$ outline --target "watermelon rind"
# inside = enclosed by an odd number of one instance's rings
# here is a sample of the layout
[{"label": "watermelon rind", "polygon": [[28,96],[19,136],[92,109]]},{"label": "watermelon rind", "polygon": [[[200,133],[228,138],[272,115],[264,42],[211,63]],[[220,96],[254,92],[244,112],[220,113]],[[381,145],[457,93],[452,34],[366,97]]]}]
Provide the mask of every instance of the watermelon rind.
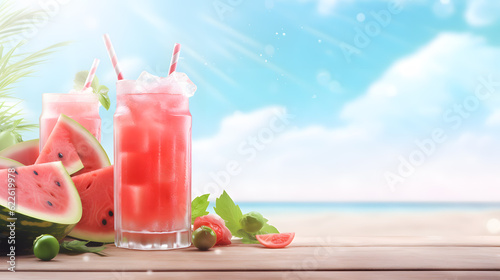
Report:
[{"label": "watermelon rind", "polygon": [[[35,161],[38,156],[39,148],[39,139],[35,139],[33,140],[23,141],[8,147],[0,151],[0,156],[3,157],[15,160],[23,164],[24,165],[30,165],[34,164]],[[34,149],[37,153],[32,155],[33,159],[34,160],[27,162],[22,160],[16,157],[17,156],[21,153],[25,151],[29,151],[30,149]]]},{"label": "watermelon rind", "polygon": [[88,144],[92,147],[98,156],[97,158],[100,164],[100,169],[112,165],[107,154],[102,146],[96,138],[83,126],[76,121],[69,117],[63,114],[60,115],[60,120],[65,122],[70,125],[74,127],[76,131],[79,131],[81,135],[86,139]]},{"label": "watermelon rind", "polygon": [[[59,127],[68,131],[72,137],[69,141],[84,167],[75,173],[77,167],[75,159],[74,166],[66,166],[70,174],[74,176],[103,168],[111,165],[110,161],[105,151],[97,139],[83,126],[71,118],[63,114],[61,114],[58,119],[56,125],[50,135],[35,164],[51,161],[57,159],[57,148],[51,141],[57,141]],[[66,160],[64,164],[68,165],[68,160]]]},{"label": "watermelon rind", "polygon": [[[15,247],[24,252],[32,247],[33,242],[36,237],[42,234],[50,234],[61,241],[73,228],[81,218],[82,212],[81,200],[72,180],[61,162],[53,162],[39,165],[52,165],[58,172],[61,177],[61,182],[68,186],[69,198],[67,202],[68,208],[66,212],[58,216],[51,214],[39,213],[22,205],[16,204],[15,215],[16,220],[15,223]],[[11,222],[7,219],[12,218],[9,214],[10,210],[6,199],[0,197],[0,249],[4,250],[7,245],[7,238],[9,235],[9,228],[6,226]]]},{"label": "watermelon rind", "polygon": [[[114,242],[115,233],[114,230],[114,224],[108,216],[105,217],[108,219],[108,226],[112,228],[107,228],[103,231],[86,228],[81,224],[90,217],[91,221],[101,222],[99,215],[94,212],[97,208],[102,212],[108,213],[109,209],[114,212],[113,201],[114,201],[113,197],[114,183],[113,185],[114,173],[113,166],[109,166],[104,168],[72,177],[76,188],[79,192],[82,202],[82,219],[68,235],[68,236],[84,240],[106,243],[110,243]],[[106,203],[102,200],[106,200],[107,197],[112,205],[112,209],[106,208]],[[105,182],[109,180],[109,185],[95,185],[96,181],[100,183]],[[93,196],[88,196],[90,192]],[[84,207],[90,207],[90,209],[86,208]]]},{"label": "watermelon rind", "polygon": [[66,169],[69,174],[70,175],[71,175],[83,169],[84,167],[84,166],[81,160],[79,158],[77,162],[76,160],[72,165],[65,166]]},{"label": "watermelon rind", "polygon": [[16,167],[24,166],[25,165],[17,161],[4,157],[0,156],[0,170],[3,169],[11,168]]}]

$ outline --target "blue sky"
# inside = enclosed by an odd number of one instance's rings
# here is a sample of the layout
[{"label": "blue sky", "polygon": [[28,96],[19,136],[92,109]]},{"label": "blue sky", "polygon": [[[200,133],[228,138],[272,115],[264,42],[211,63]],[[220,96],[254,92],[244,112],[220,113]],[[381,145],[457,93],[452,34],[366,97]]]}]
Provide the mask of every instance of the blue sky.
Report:
[{"label": "blue sky", "polygon": [[[36,76],[19,83],[17,96],[26,100],[24,104],[27,115],[35,123],[41,112],[41,94],[47,92],[65,92],[69,90],[75,73],[89,68],[94,58],[102,59],[97,74],[102,83],[110,87],[113,108],[116,82],[102,39],[102,33],[109,33],[126,78],[135,79],[143,69],[157,75],[166,75],[173,44],[178,41],[182,46],[178,71],[186,72],[199,88],[190,104],[193,120],[193,194],[206,192],[219,193],[224,187],[238,200],[335,201],[393,200],[398,201],[488,201],[500,196],[500,177],[494,175],[500,167],[500,153],[495,145],[500,139],[500,101],[495,91],[483,100],[472,98],[484,79],[500,80],[500,41],[498,37],[500,5],[493,1],[476,0],[472,1],[368,1],[314,0],[284,1],[276,0],[254,1],[40,1],[22,0],[19,5],[45,8],[50,19],[44,24],[35,27],[24,50],[34,50],[62,41],[74,42],[50,57],[50,61],[39,67]],[[112,154],[112,109],[107,112],[101,108],[103,124],[102,144]],[[470,108],[460,114],[459,106]],[[24,137],[37,138],[37,132]]]}]

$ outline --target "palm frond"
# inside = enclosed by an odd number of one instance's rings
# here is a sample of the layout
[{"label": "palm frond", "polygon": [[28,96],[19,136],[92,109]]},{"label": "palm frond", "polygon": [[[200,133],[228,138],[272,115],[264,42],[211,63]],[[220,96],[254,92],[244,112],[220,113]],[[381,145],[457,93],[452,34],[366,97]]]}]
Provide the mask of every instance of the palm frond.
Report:
[{"label": "palm frond", "polygon": [[29,28],[30,28],[39,21],[39,17],[43,15],[42,11],[38,10],[20,9],[14,9],[11,1],[5,0],[0,5],[0,45],[4,45],[14,40],[18,39],[21,34]]},{"label": "palm frond", "polygon": [[[58,43],[43,49],[30,54],[26,53],[14,56],[14,51],[24,44],[21,42],[4,55],[0,57],[0,97],[4,97],[11,96],[12,92],[12,85],[16,83],[21,79],[30,75],[34,72],[33,68],[36,66],[46,62],[46,57],[54,52],[58,48],[68,44],[68,42]],[[14,57],[16,61],[13,63]]]},{"label": "palm frond", "polygon": [[4,101],[5,102],[0,103],[0,131],[6,131],[21,132],[30,130],[39,127],[35,124],[28,124],[24,118],[20,117],[22,113],[22,110],[16,110],[16,108],[22,101],[17,102],[12,104],[8,104]]},{"label": "palm frond", "polygon": [[[19,53],[20,49],[25,43],[22,33],[32,26],[42,14],[42,11],[25,9],[20,9],[14,8],[10,0],[0,0],[0,102],[0,131],[10,130],[21,139],[19,132],[28,131],[39,126],[35,124],[29,124],[22,116],[22,109],[17,109],[21,101],[17,102],[5,101],[9,99],[13,100],[18,99],[13,96],[15,85],[22,79],[31,76],[35,71],[35,67],[47,61],[47,56],[55,52],[58,48],[68,44],[68,42],[55,44],[41,50],[29,53]],[[8,43],[11,47],[7,50],[5,47]]]}]

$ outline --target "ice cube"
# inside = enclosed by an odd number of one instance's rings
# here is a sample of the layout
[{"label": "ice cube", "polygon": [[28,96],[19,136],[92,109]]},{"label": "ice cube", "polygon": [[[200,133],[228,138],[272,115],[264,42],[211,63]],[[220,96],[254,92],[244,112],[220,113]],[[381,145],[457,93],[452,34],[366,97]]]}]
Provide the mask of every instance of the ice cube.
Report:
[{"label": "ice cube", "polygon": [[174,93],[181,94],[187,97],[192,97],[197,89],[197,86],[191,81],[185,73],[178,72],[174,72],[168,76],[166,80],[167,84],[171,84],[173,88],[172,92]]},{"label": "ice cube", "polygon": [[161,83],[162,78],[151,74],[146,71],[143,71],[138,78],[136,82],[136,92],[139,93],[143,93],[150,92],[159,86]]},{"label": "ice cube", "polygon": [[166,77],[159,77],[151,74],[146,71],[143,71],[136,81],[131,81],[131,83],[127,83],[127,81],[119,81],[117,84],[117,92],[138,93],[164,93],[184,95],[184,96],[189,97],[193,96],[197,88],[185,73],[175,72]]}]

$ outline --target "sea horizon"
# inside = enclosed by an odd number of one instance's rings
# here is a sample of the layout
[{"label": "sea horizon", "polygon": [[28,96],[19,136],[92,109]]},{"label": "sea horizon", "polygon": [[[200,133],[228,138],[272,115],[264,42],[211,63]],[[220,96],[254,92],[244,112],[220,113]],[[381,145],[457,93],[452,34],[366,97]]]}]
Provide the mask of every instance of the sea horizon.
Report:
[{"label": "sea horizon", "polygon": [[[417,212],[440,211],[469,211],[500,210],[500,202],[247,202],[239,202],[234,202],[239,206],[243,213],[253,211],[257,211],[265,213],[274,212],[282,213],[287,212],[316,213],[333,212],[352,212],[356,213],[363,212]],[[209,209],[211,213],[216,202],[210,202]]]}]

